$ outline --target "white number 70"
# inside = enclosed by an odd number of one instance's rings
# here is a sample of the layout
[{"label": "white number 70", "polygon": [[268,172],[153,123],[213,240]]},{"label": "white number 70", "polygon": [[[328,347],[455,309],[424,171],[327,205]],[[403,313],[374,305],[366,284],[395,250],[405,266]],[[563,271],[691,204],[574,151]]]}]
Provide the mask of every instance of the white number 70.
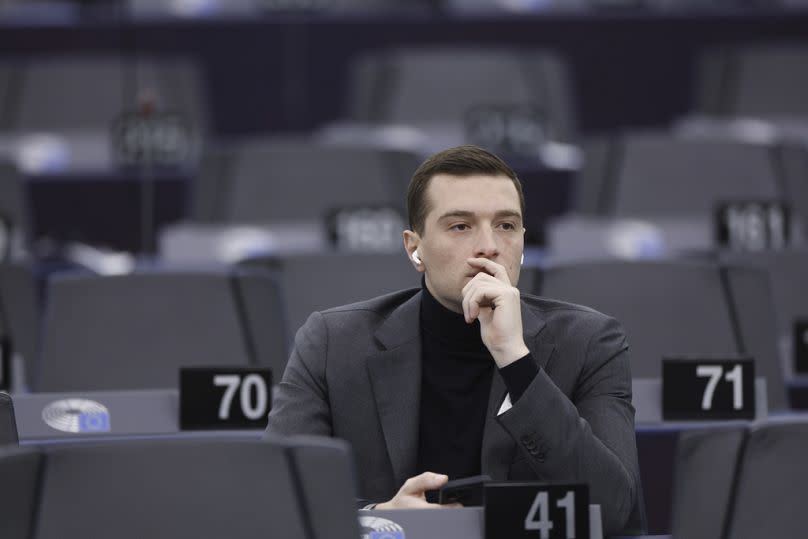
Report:
[{"label": "white number 70", "polygon": [[[213,380],[215,387],[227,386],[219,407],[218,416],[220,420],[227,420],[230,416],[230,410],[233,398],[240,384],[241,385],[240,398],[241,409],[245,417],[251,420],[256,420],[263,416],[266,412],[268,400],[268,392],[266,384],[263,378],[256,374],[249,374],[242,380],[240,375],[215,375]],[[255,387],[256,393],[255,406],[251,401],[251,387]]]}]

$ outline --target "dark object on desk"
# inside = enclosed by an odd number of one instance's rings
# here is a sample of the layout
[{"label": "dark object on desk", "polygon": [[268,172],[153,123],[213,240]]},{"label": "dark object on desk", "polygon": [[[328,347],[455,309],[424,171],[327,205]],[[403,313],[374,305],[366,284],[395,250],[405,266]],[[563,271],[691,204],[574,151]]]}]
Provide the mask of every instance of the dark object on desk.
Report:
[{"label": "dark object on desk", "polygon": [[478,475],[450,481],[439,490],[439,504],[459,503],[465,507],[469,507],[482,506],[484,502],[484,484],[492,479],[487,475]]}]

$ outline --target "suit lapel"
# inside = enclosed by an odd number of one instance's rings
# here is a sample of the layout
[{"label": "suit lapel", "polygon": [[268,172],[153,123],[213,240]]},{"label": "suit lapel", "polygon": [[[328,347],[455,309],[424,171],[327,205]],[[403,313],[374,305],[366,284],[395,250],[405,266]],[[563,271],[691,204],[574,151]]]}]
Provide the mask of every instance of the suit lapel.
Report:
[{"label": "suit lapel", "polygon": [[368,359],[367,368],[388,453],[392,466],[396,484],[400,486],[408,478],[414,475],[417,464],[421,371],[421,348],[419,316],[421,293],[419,292],[393,312],[377,331],[376,337],[385,349]]},{"label": "suit lapel", "polygon": [[[516,449],[516,443],[510,435],[499,423],[496,418],[507,393],[507,389],[503,380],[497,369],[495,369],[490,392],[483,435],[481,469],[483,474],[489,475],[493,480],[505,480]],[[554,344],[539,342],[539,334],[546,323],[522,302],[522,314],[523,336],[534,360],[540,368],[545,368],[554,350]]]}]

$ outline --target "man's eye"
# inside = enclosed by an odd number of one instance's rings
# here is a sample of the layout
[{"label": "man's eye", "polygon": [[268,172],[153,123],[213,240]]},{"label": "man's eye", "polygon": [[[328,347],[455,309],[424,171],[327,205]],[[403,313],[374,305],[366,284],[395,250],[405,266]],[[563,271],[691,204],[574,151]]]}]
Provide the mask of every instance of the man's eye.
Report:
[{"label": "man's eye", "polygon": [[513,223],[507,222],[499,224],[502,229],[510,231],[516,229],[516,227]]},{"label": "man's eye", "polygon": [[469,228],[468,225],[464,224],[460,223],[462,224],[456,224],[452,226],[451,227],[452,230],[456,230],[461,231],[467,230]]}]

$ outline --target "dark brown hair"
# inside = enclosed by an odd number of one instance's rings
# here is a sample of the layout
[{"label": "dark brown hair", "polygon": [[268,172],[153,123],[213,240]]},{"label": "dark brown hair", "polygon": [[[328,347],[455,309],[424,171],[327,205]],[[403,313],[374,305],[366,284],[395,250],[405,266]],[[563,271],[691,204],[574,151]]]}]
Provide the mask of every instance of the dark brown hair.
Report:
[{"label": "dark brown hair", "polygon": [[430,181],[435,175],[444,174],[461,177],[476,175],[505,176],[513,182],[519,198],[521,212],[524,219],[525,205],[521,183],[512,169],[499,157],[479,147],[472,145],[465,145],[447,149],[431,156],[418,167],[410,181],[407,193],[407,208],[410,228],[423,235],[426,216],[429,210],[426,192]]}]

